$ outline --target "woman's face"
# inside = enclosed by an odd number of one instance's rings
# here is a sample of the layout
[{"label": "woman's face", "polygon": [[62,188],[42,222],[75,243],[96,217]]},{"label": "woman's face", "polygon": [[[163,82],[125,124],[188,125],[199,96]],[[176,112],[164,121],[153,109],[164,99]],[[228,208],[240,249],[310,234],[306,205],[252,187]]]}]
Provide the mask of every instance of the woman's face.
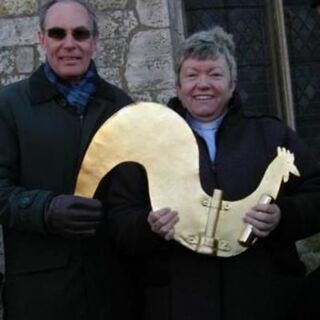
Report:
[{"label": "woman's face", "polygon": [[204,122],[212,121],[222,115],[226,110],[230,99],[233,93],[235,86],[235,82],[231,78],[230,71],[224,56],[220,55],[215,59],[209,58],[203,59],[195,57],[187,58],[183,63],[179,75],[179,80],[176,88],[178,96],[183,105],[195,119]]}]

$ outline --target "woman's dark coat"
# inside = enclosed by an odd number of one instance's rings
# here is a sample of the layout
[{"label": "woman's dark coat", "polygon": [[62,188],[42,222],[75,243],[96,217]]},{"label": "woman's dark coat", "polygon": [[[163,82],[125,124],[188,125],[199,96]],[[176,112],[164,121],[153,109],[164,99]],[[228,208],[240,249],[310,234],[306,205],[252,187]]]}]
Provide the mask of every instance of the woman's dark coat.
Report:
[{"label": "woman's dark coat", "polygon": [[318,320],[320,315],[319,308],[319,303],[320,281],[320,267],[309,274],[305,280],[303,287],[299,295],[293,311],[292,315],[290,319],[295,320]]},{"label": "woman's dark coat", "polygon": [[48,81],[40,69],[28,79],[2,88],[0,92],[0,221],[3,227],[5,252],[5,288],[4,292],[5,318],[11,320],[64,320],[97,319],[106,320],[106,279],[108,263],[103,231],[95,238],[81,239],[69,239],[48,234],[43,221],[43,212],[49,198],[56,194],[73,194],[77,174],[85,151],[94,133],[104,121],[123,106],[131,102],[128,96],[120,90],[97,76],[95,80],[97,87],[97,91],[89,104],[87,113],[83,116],[76,115],[66,101]]},{"label": "woman's dark coat", "polygon": [[[252,193],[258,185],[267,167],[276,155],[277,146],[285,147],[295,154],[295,162],[301,174],[300,178],[291,176],[289,182],[282,186],[277,202],[281,210],[282,216],[280,225],[267,239],[258,241],[254,247],[235,257],[223,258],[202,255],[185,248],[175,241],[165,241],[151,231],[146,221],[150,208],[146,175],[142,167],[132,163],[119,165],[112,173],[107,200],[109,207],[108,224],[110,237],[118,251],[119,261],[126,265],[126,276],[132,276],[136,287],[131,298],[131,302],[135,308],[141,310],[136,319],[159,320],[257,320],[284,319],[300,287],[304,274],[304,268],[298,257],[294,242],[320,230],[320,171],[317,161],[295,134],[280,121],[274,117],[249,115],[243,113],[235,101],[217,132],[217,153],[215,163],[211,164],[204,141],[197,136],[200,153],[200,171],[202,188],[210,195],[215,187],[223,190],[225,200],[238,200]],[[184,117],[184,112],[176,100],[173,108]]]}]

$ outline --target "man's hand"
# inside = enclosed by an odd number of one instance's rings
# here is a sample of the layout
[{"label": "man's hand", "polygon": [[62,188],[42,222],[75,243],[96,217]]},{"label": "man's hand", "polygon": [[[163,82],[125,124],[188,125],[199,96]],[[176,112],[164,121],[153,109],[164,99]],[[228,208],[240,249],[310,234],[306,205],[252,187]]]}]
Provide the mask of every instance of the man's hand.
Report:
[{"label": "man's hand", "polygon": [[58,195],[51,200],[45,212],[45,216],[44,216],[46,225],[49,231],[54,234],[59,234],[67,236],[91,236],[95,234],[97,228],[102,220],[103,215],[101,202],[99,200],[82,197],[71,195]]},{"label": "man's hand", "polygon": [[264,238],[268,236],[278,225],[280,221],[281,217],[281,212],[279,207],[275,204],[258,204],[252,208],[249,212],[247,212],[244,218],[244,222],[245,222],[253,226],[253,232],[256,236],[260,238]]},{"label": "man's hand", "polygon": [[148,222],[150,226],[152,231],[156,233],[162,237],[167,240],[169,240],[173,239],[173,238],[175,231],[174,227],[179,220],[178,213],[175,211],[173,211],[169,208],[165,208],[155,211],[151,211],[148,216]]}]

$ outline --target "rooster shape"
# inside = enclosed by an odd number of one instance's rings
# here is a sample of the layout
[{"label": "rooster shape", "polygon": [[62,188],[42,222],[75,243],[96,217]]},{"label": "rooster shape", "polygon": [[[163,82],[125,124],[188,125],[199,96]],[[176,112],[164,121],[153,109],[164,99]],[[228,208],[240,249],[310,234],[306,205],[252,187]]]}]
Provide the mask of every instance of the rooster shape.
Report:
[{"label": "rooster shape", "polygon": [[300,175],[294,164],[294,155],[283,148],[278,148],[278,154],[267,169],[258,188],[249,196],[238,201],[231,202],[222,200],[223,194],[221,190],[215,190],[213,196],[205,193],[200,184],[199,171],[199,151],[194,135],[185,121],[173,111],[162,105],[154,103],[140,102],[123,108],[106,121],[95,134],[86,152],[77,180],[75,194],[83,196],[92,197],[97,187],[104,176],[119,163],[131,161],[139,163],[146,169],[152,210],[168,207],[178,211],[180,219],[175,228],[174,238],[183,245],[192,250],[202,253],[225,257],[234,256],[246,250],[238,241],[244,227],[243,217],[246,212],[257,203],[262,195],[268,195],[275,200],[282,181],[287,183],[290,173]]}]

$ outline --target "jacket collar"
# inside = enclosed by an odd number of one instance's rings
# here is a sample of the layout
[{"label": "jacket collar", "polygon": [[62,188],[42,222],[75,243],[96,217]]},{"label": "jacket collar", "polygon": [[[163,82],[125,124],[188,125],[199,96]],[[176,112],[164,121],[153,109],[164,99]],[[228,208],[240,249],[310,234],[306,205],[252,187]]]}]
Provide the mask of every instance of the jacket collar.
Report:
[{"label": "jacket collar", "polygon": [[[48,81],[43,71],[43,66],[40,66],[31,76],[29,79],[29,85],[30,99],[32,103],[36,105],[44,102],[49,101],[56,97],[61,96],[54,84]],[[113,101],[116,99],[112,85],[102,79],[97,75],[94,80],[97,86],[97,90],[94,96],[103,99]]]}]

